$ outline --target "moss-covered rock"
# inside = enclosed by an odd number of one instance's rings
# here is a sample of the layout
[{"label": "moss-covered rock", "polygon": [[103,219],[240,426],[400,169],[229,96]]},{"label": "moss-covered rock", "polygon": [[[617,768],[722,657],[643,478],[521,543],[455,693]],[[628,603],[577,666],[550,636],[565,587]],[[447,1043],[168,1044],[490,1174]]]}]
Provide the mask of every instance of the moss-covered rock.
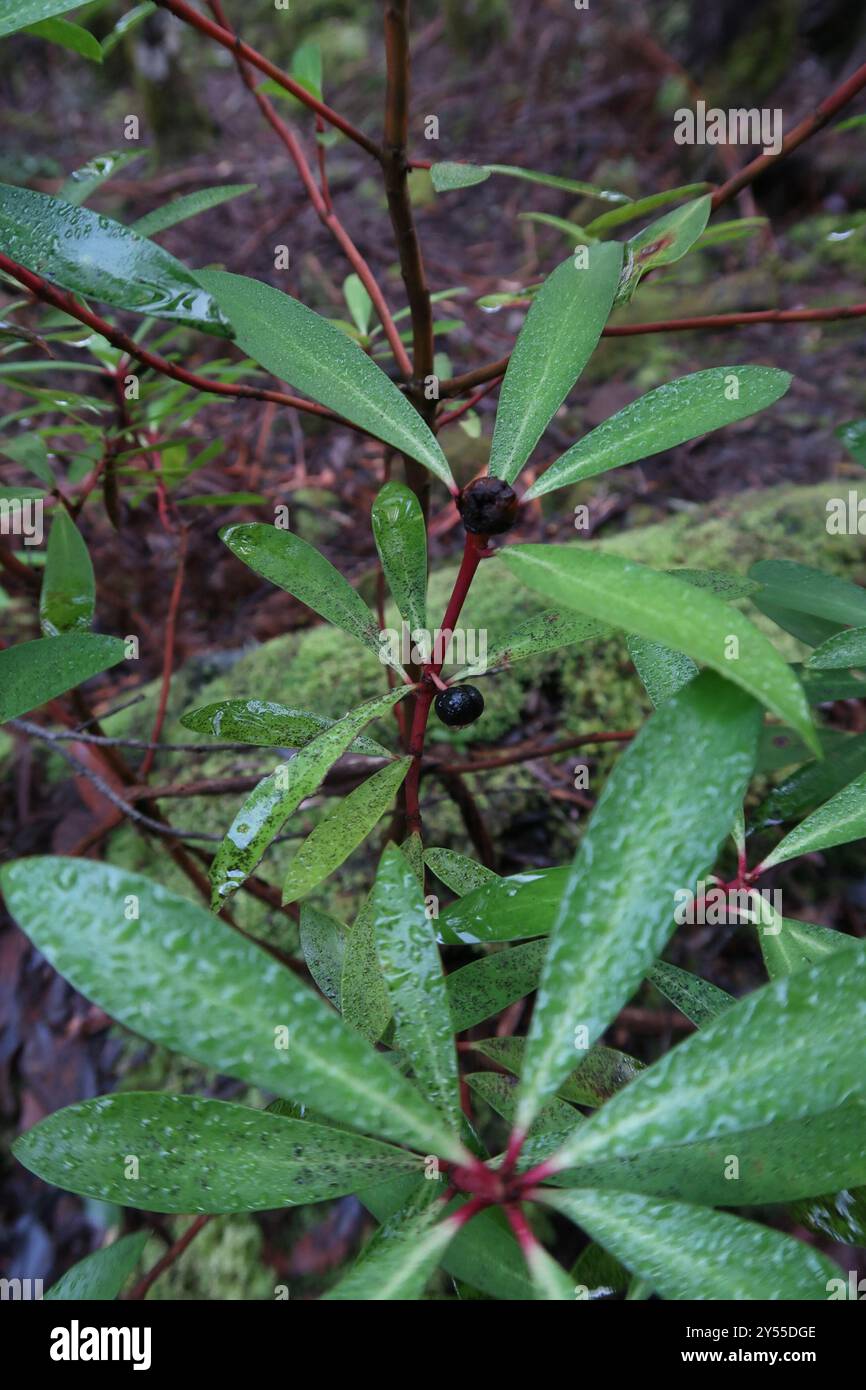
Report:
[{"label": "moss-covered rock", "polygon": [[[600,548],[659,569],[683,567],[745,571],[759,558],[778,557],[799,561],[865,582],[866,560],[861,537],[828,536],[825,526],[827,498],[838,494],[842,485],[831,481],[807,488],[783,487],[717,500],[700,514],[682,512],[661,523],[629,531],[599,542]],[[481,721],[460,733],[431,721],[430,745],[451,744],[458,752],[480,742],[496,744],[537,727],[555,710],[554,735],[630,727],[643,719],[650,708],[621,639],[607,639],[542,655],[480,680],[487,704]],[[383,671],[376,657],[337,629],[323,625],[273,640],[247,652],[193,694],[189,669],[178,685],[166,733],[177,742],[190,738],[177,719],[189,705],[236,697],[276,700],[336,717],[383,689]],[[475,779],[475,789],[495,842],[513,844],[524,836],[531,859],[534,825],[541,853],[565,859],[573,850],[575,823],[526,767],[504,769]],[[462,613],[462,626],[487,632],[489,645],[545,606],[492,559],[482,565]],[[369,877],[376,836],[358,851],[314,899],[347,919]],[[426,784],[426,841],[466,850],[466,835],[455,807],[431,778]],[[219,834],[225,831],[242,795],[187,799],[172,808],[176,823]],[[294,928],[280,913],[268,913],[246,894],[237,894],[234,907],[242,924],[291,948]],[[195,776],[216,776],[241,769],[265,775],[275,764],[275,751],[251,748],[248,753],[215,754],[196,766]],[[128,827],[114,836],[111,858],[151,873],[156,852]],[[443,614],[457,568],[452,562],[431,576],[428,612]],[[266,857],[260,872],[279,884],[293,844],[276,845]],[[299,812],[286,829],[295,836],[308,833],[321,811],[314,805]],[[187,880],[160,853],[159,876],[177,890],[192,893]],[[792,641],[755,612],[751,613],[790,658],[799,653]],[[375,738],[395,744],[395,726],[385,719],[376,726]],[[141,705],[119,718],[142,720]]]}]

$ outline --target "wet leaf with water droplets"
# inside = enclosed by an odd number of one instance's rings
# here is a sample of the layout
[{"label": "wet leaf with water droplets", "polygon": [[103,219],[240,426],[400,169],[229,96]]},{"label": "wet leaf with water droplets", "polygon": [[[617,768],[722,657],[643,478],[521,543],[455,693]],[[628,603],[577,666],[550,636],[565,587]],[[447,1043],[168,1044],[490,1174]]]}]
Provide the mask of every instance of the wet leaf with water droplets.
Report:
[{"label": "wet leaf with water droplets", "polygon": [[622,262],[622,249],[616,242],[591,246],[586,267],[579,267],[572,256],[560,264],[544,282],[536,295],[514,347],[500,392],[490,458],[490,474],[512,484],[549,423],[575,383],[596,346],[611,309]]},{"label": "wet leaf with water droplets", "polygon": [[812,1248],[780,1233],[728,1214],[675,1202],[665,1202],[625,1192],[612,1193],[589,1189],[552,1194],[545,1190],[545,1200],[568,1216],[664,1298],[675,1300],[827,1300],[827,1280],[839,1275],[838,1267]]},{"label": "wet leaf with water droplets", "polygon": [[368,835],[391,804],[411,765],[411,758],[405,757],[387,765],[339,801],[335,809],[322,819],[303,842],[290,862],[284,882],[282,900],[284,904],[295,901],[309,892],[339,867]]},{"label": "wet leaf with water droplets", "polygon": [[355,1264],[333,1289],[323,1296],[325,1301],[414,1301],[420,1299],[427,1283],[458,1228],[452,1219],[442,1219],[442,1204],[437,1198],[436,1183],[426,1182],[420,1186],[403,1208],[386,1220],[368,1244]]},{"label": "wet leaf with water droplets", "polygon": [[120,638],[81,632],[75,632],[15,645],[0,651],[0,723],[31,711],[122,661],[125,655],[124,643]]},{"label": "wet leaf with water droplets", "polygon": [[214,299],[199,284],[191,271],[164,249],[103,214],[27,189],[0,183],[0,232],[6,254],[29,270],[74,293],[108,305],[163,319],[178,321],[212,334],[229,337],[232,331]]},{"label": "wet leaf with water droplets", "polygon": [[[357,592],[331,563],[314,547],[293,533],[264,523],[242,523],[225,527],[219,535],[233,554],[261,576],[290,593],[322,617],[356,638],[378,655],[389,650],[380,644],[378,624],[373,614]],[[392,662],[396,669],[402,671],[399,662]]]},{"label": "wet leaf with water droplets", "polygon": [[245,800],[235,817],[210,866],[213,907],[218,908],[248,877],[294,810],[317,789],[329,769],[346,750],[367,722],[388,710],[409,691],[405,686],[366,702],[324,731],[257,785]]},{"label": "wet leaf with water droplets", "polygon": [[[251,699],[229,699],[187,711],[179,720],[185,728],[214,736],[229,742],[243,742],[258,746],[303,748],[322,732],[338,722],[312,711],[299,710],[274,702]],[[373,757],[392,757],[390,750],[368,737],[361,735],[354,740],[349,751]]]},{"label": "wet leaf with water droplets", "polygon": [[85,1257],[66,1271],[44,1295],[45,1300],[64,1301],[94,1300],[106,1301],[116,1299],[139,1261],[151,1233],[145,1231],[123,1237]]},{"label": "wet leaf with water droplets", "polygon": [[398,1048],[409,1058],[419,1088],[458,1131],[462,1124],[455,1043],[442,965],[431,920],[427,915],[423,893],[403,852],[390,844],[382,855],[372,896],[372,923],[376,949],[394,1015]]},{"label": "wet leaf with water droplets", "polygon": [[[553,928],[527,1043],[519,1123],[526,1130],[535,1114],[632,995],[674,929],[675,892],[693,888],[699,875],[711,864],[740,807],[753,767],[761,721],[760,708],[736,687],[705,672],[658,709],[618,761],[599,798],[570,871]],[[683,761],[681,748],[689,748],[689,760]]]},{"label": "wet leaf with water droplets", "polygon": [[[351,1193],[386,1177],[421,1171],[421,1159],[405,1150],[351,1132],[213,1099],[148,1092],[128,1092],[90,1100],[59,1110],[19,1138],[13,1149],[18,1160],[48,1183],[96,1200],[162,1213],[233,1213],[271,1209],[326,1200]],[[127,1176],[128,1155],[138,1159],[135,1181]]]},{"label": "wet leaf with water droplets", "polygon": [[0,873],[7,907],[34,944],[73,986],[132,1031],[230,1076],[234,1076],[362,1130],[462,1161],[465,1153],[436,1112],[394,1068],[345,1025],[329,1005],[269,955],[200,906],[141,876],[92,861],[34,857],[7,864]]},{"label": "wet leaf with water droplets", "polygon": [[501,559],[516,578],[547,597],[625,631],[670,647],[713,669],[741,687],[800,732],[810,747],[821,753],[802,685],[771,643],[745,616],[708,590],[691,585],[685,594],[681,581],[670,575],[584,545],[526,544],[501,551]]},{"label": "wet leaf with water droplets", "polygon": [[48,542],[40,598],[40,626],[45,637],[55,637],[65,632],[88,629],[92,626],[95,604],[95,581],[93,567],[86,544],[75,523],[62,507],[54,515]]},{"label": "wet leaf with water droplets", "polygon": [[[649,392],[603,422],[556,460],[527,491],[527,499],[648,457],[752,415],[773,403],[787,391],[793,379],[789,373],[761,366],[734,366],[714,368],[684,376]],[[736,382],[736,397],[729,395]]]},{"label": "wet leaf with water droplets", "polygon": [[804,854],[815,852],[863,838],[866,834],[866,772],[862,774],[817,809],[790,832],[763,861],[764,869]]},{"label": "wet leaf with water droplets", "polygon": [[197,280],[213,295],[235,328],[238,346],[266,370],[395,448],[419,461],[450,488],[454,485],[449,465],[437,441],[415,408],[383,371],[344,332],[294,298],[260,281],[221,271],[199,271]]},{"label": "wet leaf with water droplets", "polygon": [[[866,1087],[861,1060],[866,1046],[866,1008],[863,986],[866,951],[859,942],[849,948],[777,980],[734,1004],[633,1081],[627,1089],[607,1103],[556,1156],[557,1168],[569,1170],[569,1180],[686,1197],[717,1206],[787,1200],[866,1180]],[[726,1169],[731,1155],[739,1160],[735,1180]]]},{"label": "wet leaf with water droplets", "polygon": [[373,503],[371,517],[374,536],[384,575],[399,612],[411,632],[426,629],[427,541],[426,526],[420,504],[414,493],[402,483],[389,482],[381,489]]},{"label": "wet leaf with water droplets", "polygon": [[311,904],[306,903],[301,906],[300,919],[300,942],[305,961],[315,982],[324,995],[340,1010],[341,1006],[341,979],[344,955],[346,930],[343,924]]}]

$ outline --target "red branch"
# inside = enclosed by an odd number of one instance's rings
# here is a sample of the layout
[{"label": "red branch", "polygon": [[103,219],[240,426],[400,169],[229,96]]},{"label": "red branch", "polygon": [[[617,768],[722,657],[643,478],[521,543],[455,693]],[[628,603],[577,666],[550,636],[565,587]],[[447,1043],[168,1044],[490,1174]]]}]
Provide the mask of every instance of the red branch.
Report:
[{"label": "red branch", "polygon": [[222,27],[182,0],[155,0],[158,4],[186,23],[212,38],[245,62],[254,66],[374,157],[379,160],[380,152],[376,143],[326,104],[315,97],[304,87],[257,51],[239,39],[228,29]]},{"label": "red branch", "polygon": [[184,1233],[166,1252],[132,1289],[127,1300],[136,1301],[144,1299],[155,1281],[165,1270],[171,1267],[190,1244],[195,1237],[212,1218],[209,1214],[203,1214],[196,1217]]}]

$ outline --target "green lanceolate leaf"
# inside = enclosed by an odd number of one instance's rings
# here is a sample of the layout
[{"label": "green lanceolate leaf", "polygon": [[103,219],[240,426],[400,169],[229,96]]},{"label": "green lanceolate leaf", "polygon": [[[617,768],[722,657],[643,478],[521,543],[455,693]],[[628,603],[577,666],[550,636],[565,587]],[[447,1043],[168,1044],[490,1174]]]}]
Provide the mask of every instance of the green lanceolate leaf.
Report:
[{"label": "green lanceolate leaf", "polygon": [[219,271],[206,271],[198,273],[199,282],[213,295],[234,327],[239,348],[271,373],[426,466],[450,488],[454,486],[448,463],[433,435],[409,401],[358,345],[328,321],[293,298],[262,282]]},{"label": "green lanceolate leaf", "polygon": [[35,37],[41,38],[96,62],[102,62],[103,55],[101,45],[94,35],[81,26],[60,18],[41,21],[28,26],[26,32]]},{"label": "green lanceolate leaf", "polygon": [[437,877],[459,897],[490,881],[498,880],[499,876],[492,870],[457,852],[442,848],[430,848],[424,852],[424,861]]},{"label": "green lanceolate leaf", "polygon": [[[644,1069],[643,1064],[618,1050],[596,1044],[557,1087],[556,1095],[571,1104],[598,1107],[629,1082]],[[518,1077],[522,1074],[526,1051],[526,1040],[521,1037],[496,1037],[473,1042],[474,1048],[506,1068]]]},{"label": "green lanceolate leaf", "polygon": [[644,395],[599,425],[552,464],[526,492],[527,499],[662,452],[763,410],[784,395],[793,379],[789,373],[761,366],[733,366],[714,368],[681,377]]},{"label": "green lanceolate leaf", "polygon": [[513,876],[491,880],[447,908],[441,913],[436,923],[440,938],[446,944],[466,944],[523,939],[546,935],[550,932],[570,870],[564,867],[545,870],[528,870]]},{"label": "green lanceolate leaf", "polygon": [[0,723],[31,711],[122,661],[125,653],[123,640],[115,637],[75,632],[15,645],[0,651]]},{"label": "green lanceolate leaf", "polygon": [[400,614],[409,627],[410,633],[426,627],[427,546],[426,527],[420,504],[414,493],[402,483],[389,482],[379,492],[372,506],[372,528],[384,575]]},{"label": "green lanceolate leaf", "polygon": [[703,183],[695,183],[659,192],[638,200],[629,202],[602,214],[587,225],[587,230],[593,237],[599,235],[669,203],[679,201],[707,191],[710,185]]},{"label": "green lanceolate leaf", "polygon": [[434,189],[440,193],[471,187],[486,180],[493,174],[508,176],[613,203],[628,203],[627,196],[619,192],[603,189],[597,186],[545,173],[502,164],[477,165],[444,161],[433,164],[430,171]]},{"label": "green lanceolate leaf", "polygon": [[456,1053],[446,985],[432,924],[427,914],[423,892],[408,861],[397,847],[389,844],[382,856],[372,896],[373,933],[378,957],[394,1014],[398,1048],[409,1059],[418,1085],[429,1100],[440,1110],[455,1130],[460,1128],[461,1120]]},{"label": "green lanceolate leaf", "polygon": [[70,1268],[44,1295],[46,1300],[63,1301],[109,1301],[117,1298],[140,1259],[151,1233],[146,1231],[123,1237],[87,1256]]},{"label": "green lanceolate leaf", "polygon": [[358,275],[352,273],[343,281],[343,294],[355,325],[361,335],[366,336],[369,331],[373,306],[369,295],[363,283]]},{"label": "green lanceolate leaf", "polygon": [[87,201],[94,191],[110,178],[136,160],[142,158],[143,150],[121,151],[115,150],[94,157],[85,164],[71,173],[59,190],[58,198],[78,206]]},{"label": "green lanceolate leaf", "polygon": [[270,956],[201,907],[136,874],[91,861],[34,857],[6,865],[0,877],[8,909],[44,956],[73,986],[134,1032],[227,1074],[309,1106],[339,1122],[460,1161],[464,1152],[436,1112],[399,1073],[345,1025],[328,1004]]},{"label": "green lanceolate leaf", "polygon": [[690,1020],[698,1027],[704,1026],[735,1002],[734,997],[710,983],[687,971],[666,962],[659,961],[647,972],[647,979]]},{"label": "green lanceolate leaf", "polygon": [[574,1281],[567,1272],[544,1248],[538,1241],[528,1246],[526,1253],[527,1266],[532,1280],[536,1301],[574,1301],[575,1295]]},{"label": "green lanceolate leaf", "polygon": [[65,632],[89,629],[93,621],[95,602],[95,581],[93,568],[87,547],[75,523],[64,509],[59,509],[54,516],[48,543],[40,599],[40,626],[45,637],[55,637]]},{"label": "green lanceolate leaf", "polygon": [[499,640],[474,663],[461,669],[451,679],[455,681],[471,675],[483,674],[512,665],[531,656],[588,640],[607,633],[609,629],[603,624],[568,611],[551,609],[538,614],[521,624],[514,632]]},{"label": "green lanceolate leaf", "polygon": [[411,765],[411,758],[405,757],[386,766],[338,802],[335,810],[321,820],[302,844],[289,864],[283,887],[283,904],[293,902],[310,891],[338,868],[367,836],[391,804]]},{"label": "green lanceolate leaf", "polygon": [[[463,1078],[473,1091],[510,1124],[514,1120],[517,1082],[513,1077],[487,1072],[465,1073]],[[581,1121],[581,1116],[569,1105],[554,1097],[540,1111],[533,1123],[531,1138],[550,1133],[561,1137],[563,1133],[570,1133],[573,1127]]]},{"label": "green lanceolate leaf", "polygon": [[[660,707],[618,761],[595,808],[568,877],[551,937],[527,1043],[518,1126],[527,1130],[539,1106],[559,1085],[636,989],[673,930],[673,907],[677,890],[693,888],[699,875],[712,861],[742,802],[753,766],[760,724],[760,708],[733,686],[706,672]],[[687,765],[676,751],[689,748]]]},{"label": "green lanceolate leaf", "polygon": [[536,988],[547,947],[546,941],[533,941],[478,959],[446,976],[446,986],[454,1033],[459,1033],[500,1012],[518,999],[523,998]]},{"label": "green lanceolate leaf", "polygon": [[770,560],[757,562],[749,569],[749,576],[762,584],[762,590],[752,599],[760,611],[808,644],[816,646],[827,640],[842,625],[861,626],[866,624],[866,590],[827,573],[792,561]]},{"label": "green lanceolate leaf", "polygon": [[372,1239],[352,1269],[324,1298],[328,1301],[412,1301],[420,1299],[428,1281],[459,1227],[457,1217],[442,1218],[442,1203],[436,1199],[435,1184],[431,1182],[420,1189],[396,1215],[388,1219]]},{"label": "green lanceolate leaf", "polygon": [[844,630],[830,637],[815,650],[805,664],[811,669],[836,669],[866,666],[866,626]]},{"label": "green lanceolate leaf", "polygon": [[514,575],[531,588],[574,609],[632,633],[666,645],[713,669],[744,689],[798,731],[816,752],[820,751],[803,688],[767,638],[737,610],[730,607],[711,592],[691,586],[687,598],[677,578],[586,546],[522,545],[501,551],[501,558]]},{"label": "green lanceolate leaf", "polygon": [[830,798],[845,787],[866,770],[866,735],[843,736],[841,744],[834,742],[827,750],[824,758],[812,760],[803,765],[772,790],[756,812],[755,823],[760,826],[793,819]]},{"label": "green lanceolate leaf", "polygon": [[[180,717],[180,723],[190,730],[214,736],[228,742],[238,742],[261,746],[301,749],[337,722],[315,712],[299,710],[274,702],[234,699],[216,702],[187,712]],[[392,757],[390,750],[362,734],[350,744],[350,752],[373,757]]]},{"label": "green lanceolate leaf", "polygon": [[[65,1108],[48,1117],[16,1141],[15,1156],[46,1182],[91,1198],[128,1207],[166,1213],[232,1213],[271,1209],[320,1201],[354,1192],[382,1178],[420,1171],[420,1158],[409,1152],[354,1133],[212,1099],[147,1092],[108,1095]],[[128,1156],[138,1159],[134,1170]]]},{"label": "green lanceolate leaf", "polygon": [[310,904],[306,903],[301,906],[299,931],[301,947],[305,961],[315,982],[324,995],[340,1010],[341,1006],[341,981],[344,957],[346,929],[340,922]]},{"label": "green lanceolate leaf", "polygon": [[31,190],[0,184],[0,230],[6,254],[28,269],[77,294],[119,308],[184,323],[215,335],[230,336],[230,329],[213,298],[184,265],[159,246],[104,215]]},{"label": "green lanceolate leaf", "polygon": [[544,1196],[556,1209],[562,1211],[667,1300],[825,1300],[829,1279],[838,1274],[838,1268],[815,1250],[784,1235],[735,1216],[675,1202],[665,1202],[625,1192],[612,1193],[586,1189]]},{"label": "green lanceolate leaf", "polygon": [[798,969],[817,964],[827,957],[841,950],[857,949],[856,939],[826,927],[780,916],[774,913],[772,921],[758,929],[758,935],[765,964],[770,980],[789,974]]},{"label": "green lanceolate leaf", "polygon": [[585,267],[572,257],[561,263],[544,282],[534,300],[517,340],[501,388],[490,458],[490,474],[512,483],[585,366],[598,341],[612,305],[621,264],[622,249],[614,242],[590,247]]},{"label": "green lanceolate leaf", "polygon": [[635,235],[626,244],[622,277],[617,296],[617,301],[627,301],[632,297],[641,278],[648,270],[676,262],[689,251],[704,231],[710,214],[712,203],[711,196],[707,194],[664,215]]},{"label": "green lanceolate leaf", "polygon": [[387,711],[407,693],[408,687],[401,687],[383,696],[367,701],[323,732],[259,783],[245,800],[215,855],[210,868],[214,909],[218,908],[244,881],[253,870],[289,816],[317,788],[329,769],[346,750],[366,723]]},{"label": "green lanceolate leaf", "polygon": [[[637,1078],[581,1128],[552,1161],[560,1171],[622,1165],[622,1176],[604,1179],[621,1187],[679,1193],[715,1205],[794,1199],[863,1180],[865,1171],[866,1091],[860,1060],[866,1037],[866,1019],[862,1005],[864,950],[859,944],[781,978],[737,1002]],[[733,1174],[725,1165],[731,1155],[739,1160]]]},{"label": "green lanceolate leaf", "polygon": [[3,8],[0,18],[0,37],[55,16],[63,14],[79,6],[82,0],[11,0]]},{"label": "green lanceolate leaf", "polygon": [[387,647],[380,644],[378,625],[373,614],[356,591],[324,555],[295,534],[264,523],[242,523],[222,528],[221,538],[234,555],[267,580],[290,593],[322,617],[350,634],[378,655],[387,652]]},{"label": "green lanceolate leaf", "polygon": [[341,980],[341,1006],[344,1021],[372,1043],[379,1041],[391,1021],[391,1007],[388,990],[377,955],[373,927],[372,892],[367,897],[346,937]]},{"label": "green lanceolate leaf", "polygon": [[179,198],[154,210],[133,223],[133,230],[143,237],[151,237],[181,222],[252,191],[257,185],[251,184],[222,185],[197,191]]},{"label": "green lanceolate leaf", "polygon": [[654,707],[663,703],[698,674],[698,667],[690,658],[663,645],[631,634],[626,640],[629,654]]},{"label": "green lanceolate leaf", "polygon": [[863,773],[815,811],[791,831],[763,861],[763,868],[768,868],[803,854],[815,852],[866,837],[866,773]]}]

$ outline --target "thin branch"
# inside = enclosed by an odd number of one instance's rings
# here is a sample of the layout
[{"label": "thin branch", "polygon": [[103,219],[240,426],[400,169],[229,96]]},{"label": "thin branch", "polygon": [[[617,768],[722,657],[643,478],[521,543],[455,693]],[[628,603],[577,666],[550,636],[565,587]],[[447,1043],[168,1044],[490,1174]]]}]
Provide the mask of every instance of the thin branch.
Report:
[{"label": "thin branch", "polygon": [[435,768],[436,772],[463,775],[553,756],[585,745],[629,742],[635,735],[635,730],[619,731],[599,731],[567,738],[549,744],[525,743],[514,747],[501,754],[486,756],[463,762],[442,763]]},{"label": "thin branch", "polygon": [[190,387],[206,393],[229,397],[270,401],[336,422],[366,436],[369,432],[316,403],[280,391],[243,384],[224,383],[200,376],[143,347],[127,334],[76,301],[72,295],[56,289],[0,252],[0,268],[19,282],[39,299],[60,309],[100,334],[117,347],[146,366]]},{"label": "thin branch", "polygon": [[[332,234],[365,287],[381,323],[401,375],[405,378],[412,376],[412,365],[381,289],[370,267],[354,243],[335,212],[331,203],[324,168],[320,163],[324,189],[319,189],[300,143],[291,128],[280,116],[269,99],[258,90],[255,80],[236,47],[234,55],[242,79],[265,117],[291,156],[319,219]],[[231,33],[231,27],[225,18],[220,0],[208,0],[215,15],[226,31]]]},{"label": "thin branch", "polygon": [[209,1214],[203,1214],[196,1217],[185,1231],[134,1287],[128,1295],[129,1301],[139,1301],[144,1299],[155,1281],[164,1271],[172,1266],[196,1236],[213,1217]]},{"label": "thin branch", "polygon": [[179,19],[212,38],[245,62],[251,64],[287,91],[375,158],[379,159],[380,153],[376,143],[329,106],[315,97],[304,87],[252,47],[237,38],[229,29],[225,29],[182,0],[155,0]]},{"label": "thin branch", "polygon": [[[408,395],[423,418],[431,425],[436,411],[436,400],[427,400],[424,390],[425,379],[433,374],[434,354],[433,313],[408,185],[410,166],[407,155],[409,111],[410,63],[408,31],[409,0],[387,0],[384,17],[387,78],[383,146],[381,153],[387,202],[397,248],[401,272],[410,308],[413,334],[412,385]],[[430,475],[424,466],[404,455],[407,482],[418,497],[426,519],[429,507]]]},{"label": "thin branch", "polygon": [[162,677],[159,701],[151,736],[152,747],[147,750],[138,774],[142,781],[146,780],[152,768],[156,749],[159,745],[165,719],[170,689],[175,650],[175,639],[177,615],[183,587],[188,539],[188,529],[184,526],[180,534],[176,572],[168,609],[165,632]]},{"label": "thin branch", "polygon": [[[727,329],[764,323],[788,324],[793,323],[838,321],[866,316],[866,302],[855,305],[808,309],[748,311],[623,325],[607,325],[602,332],[602,337],[625,337],[666,332]],[[440,396],[444,398],[458,397],[484,383],[493,381],[504,375],[510,359],[508,355],[486,365],[440,383]]]},{"label": "thin branch", "polygon": [[855,71],[845,82],[818,105],[810,116],[801,121],[783,140],[778,152],[758,156],[718,188],[713,195],[712,206],[714,210],[735,196],[742,188],[751,183],[771,166],[797,148],[823,127],[866,86],[866,63]]}]

